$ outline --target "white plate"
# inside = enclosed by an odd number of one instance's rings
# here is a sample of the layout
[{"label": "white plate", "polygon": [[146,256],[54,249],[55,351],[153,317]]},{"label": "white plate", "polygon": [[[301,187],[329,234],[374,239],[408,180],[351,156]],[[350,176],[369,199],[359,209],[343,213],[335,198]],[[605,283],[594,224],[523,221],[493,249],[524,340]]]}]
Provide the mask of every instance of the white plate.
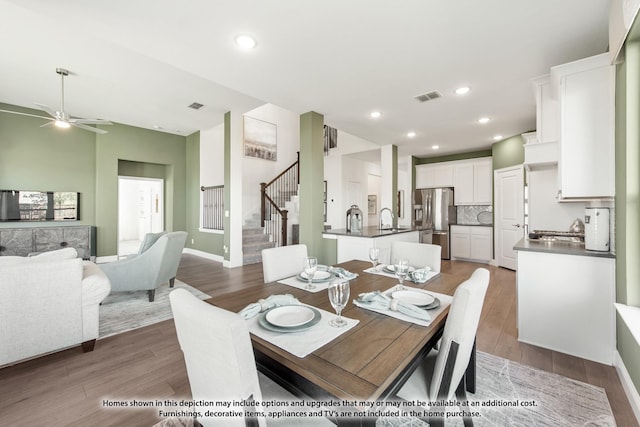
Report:
[{"label": "white plate", "polygon": [[[394,273],[395,273],[395,265],[385,265],[384,268],[387,272]],[[408,269],[408,271],[411,271],[416,270],[413,267],[409,266]]]},{"label": "white plate", "polygon": [[393,292],[392,297],[402,302],[418,306],[425,306],[430,304],[435,301],[434,297],[427,293],[423,292],[414,291],[408,290],[402,290],[400,291]]},{"label": "white plate", "polygon": [[[327,271],[321,271],[317,270],[313,277],[314,282],[315,281],[321,281],[329,279],[331,277],[331,273]],[[308,276],[306,272],[305,273],[304,271],[300,273],[300,275],[303,279],[308,280]]]},{"label": "white plate", "polygon": [[286,328],[301,326],[313,320],[314,316],[314,312],[309,307],[303,306],[283,306],[281,307],[277,307],[269,311],[266,315],[265,319],[271,324],[280,327],[288,327]]}]

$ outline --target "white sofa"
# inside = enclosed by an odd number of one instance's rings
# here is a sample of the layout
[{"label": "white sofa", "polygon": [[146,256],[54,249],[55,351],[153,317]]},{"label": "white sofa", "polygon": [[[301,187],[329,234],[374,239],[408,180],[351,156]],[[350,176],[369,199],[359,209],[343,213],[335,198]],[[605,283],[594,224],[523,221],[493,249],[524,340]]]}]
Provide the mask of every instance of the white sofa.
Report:
[{"label": "white sofa", "polygon": [[77,258],[75,249],[68,248],[31,257],[0,257],[0,336],[0,367],[26,359],[81,344],[84,352],[93,350],[99,329],[99,304],[109,294],[111,287],[108,278],[94,263]]}]

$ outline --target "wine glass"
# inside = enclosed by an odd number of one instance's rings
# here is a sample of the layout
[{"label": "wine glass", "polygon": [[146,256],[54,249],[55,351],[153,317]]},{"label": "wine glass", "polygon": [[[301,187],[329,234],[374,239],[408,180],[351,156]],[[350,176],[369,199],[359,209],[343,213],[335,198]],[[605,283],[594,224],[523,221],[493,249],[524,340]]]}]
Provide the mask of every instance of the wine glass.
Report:
[{"label": "wine glass", "polygon": [[313,278],[317,270],[317,257],[306,257],[304,261],[303,268],[304,271],[307,276],[308,282],[305,288],[309,290],[315,289],[315,285],[313,283]]},{"label": "wine glass", "polygon": [[380,250],[378,247],[373,247],[369,248],[369,257],[373,265],[374,270],[375,269],[379,260],[379,256]]},{"label": "wine glass", "polygon": [[408,273],[409,268],[408,261],[409,260],[403,259],[397,259],[394,265],[394,270],[395,274],[399,281],[399,283],[402,287],[404,280]]},{"label": "wine glass", "polygon": [[341,314],[342,310],[346,305],[349,299],[350,293],[350,285],[348,280],[342,279],[334,279],[328,287],[328,294],[330,302],[337,314],[337,317],[331,320],[329,324],[334,327],[342,327],[348,324],[342,317]]}]

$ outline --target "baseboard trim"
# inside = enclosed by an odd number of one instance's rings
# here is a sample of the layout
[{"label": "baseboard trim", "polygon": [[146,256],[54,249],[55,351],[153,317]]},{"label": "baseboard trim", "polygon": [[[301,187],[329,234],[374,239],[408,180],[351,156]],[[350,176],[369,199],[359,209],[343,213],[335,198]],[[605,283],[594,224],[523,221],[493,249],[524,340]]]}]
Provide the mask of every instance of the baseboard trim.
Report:
[{"label": "baseboard trim", "polygon": [[117,255],[113,255],[109,256],[104,256],[96,257],[95,263],[97,264],[102,263],[106,263],[116,261],[119,259]]},{"label": "baseboard trim", "polygon": [[640,423],[640,394],[634,384],[618,351],[615,351],[615,367],[622,384],[624,390],[626,394],[638,423]]},{"label": "baseboard trim", "polygon": [[219,262],[224,263],[225,261],[223,257],[218,255],[190,248],[185,248],[184,247],[183,252],[184,253],[195,255],[204,258]]}]

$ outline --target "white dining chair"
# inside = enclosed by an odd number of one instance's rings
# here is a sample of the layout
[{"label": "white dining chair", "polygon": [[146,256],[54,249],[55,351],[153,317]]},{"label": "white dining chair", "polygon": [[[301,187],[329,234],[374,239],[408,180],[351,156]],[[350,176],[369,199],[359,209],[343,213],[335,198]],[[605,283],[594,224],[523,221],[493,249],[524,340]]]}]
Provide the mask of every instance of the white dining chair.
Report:
[{"label": "white dining chair", "polygon": [[[461,402],[466,400],[465,381],[465,373],[471,357],[484,300],[490,277],[489,270],[482,268],[477,268],[472,275],[456,289],[446,322],[438,350],[431,351],[424,362],[410,377],[397,394],[400,398],[408,401],[419,400],[426,401],[451,400],[455,392],[457,400]],[[463,418],[465,426],[473,426],[472,418]],[[431,420],[433,425],[442,425],[443,420]]]},{"label": "white dining chair", "polygon": [[265,249],[261,252],[262,258],[263,274],[265,283],[270,283],[285,278],[293,276],[302,271],[304,259],[308,256],[307,247],[305,244],[298,244]]},{"label": "white dining chair", "polygon": [[[225,402],[246,400],[263,401],[263,390],[265,400],[295,401],[299,399],[262,374],[258,373],[246,320],[238,314],[225,310],[202,301],[184,289],[175,289],[169,296],[179,343],[183,353],[192,394],[192,399],[196,402],[225,401]],[[243,417],[221,418],[211,418],[203,417],[197,419],[204,427],[217,426],[245,426],[246,421]],[[311,425],[326,426],[333,425],[327,418],[308,418],[305,422],[309,421]],[[204,413],[213,407],[196,405],[194,410]],[[258,425],[262,427],[266,426],[266,418],[256,418]]]},{"label": "white dining chair", "polygon": [[439,273],[441,270],[441,255],[442,247],[439,245],[413,242],[393,241],[391,245],[390,263],[394,263],[398,259],[407,259],[410,266],[417,268],[429,267],[433,271]]}]

